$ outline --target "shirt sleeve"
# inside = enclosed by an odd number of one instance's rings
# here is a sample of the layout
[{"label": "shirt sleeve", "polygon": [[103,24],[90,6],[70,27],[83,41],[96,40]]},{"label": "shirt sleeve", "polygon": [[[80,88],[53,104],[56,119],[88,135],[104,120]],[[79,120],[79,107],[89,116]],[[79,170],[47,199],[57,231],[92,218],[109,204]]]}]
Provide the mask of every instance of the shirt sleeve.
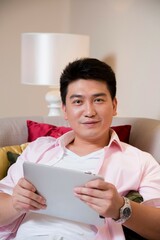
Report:
[{"label": "shirt sleeve", "polygon": [[[22,154],[19,158],[15,164],[14,164],[9,168],[7,176],[0,181],[0,192],[3,192],[11,195],[13,191],[13,188],[18,180],[22,177],[23,177],[23,167],[22,167],[24,159],[23,156],[25,153],[23,154],[22,152]],[[14,239],[12,238],[16,236],[15,235],[20,224],[25,215],[26,214],[23,214],[10,224],[3,226],[0,227],[0,239]],[[28,151],[27,149],[26,153]]]},{"label": "shirt sleeve", "polygon": [[23,177],[23,162],[24,162],[23,158],[23,154],[22,152],[21,156],[19,156],[16,162],[12,165],[11,166],[8,171],[7,176],[0,181],[0,192],[3,192],[11,195],[13,191],[13,188],[21,177]]},{"label": "shirt sleeve", "polygon": [[49,137],[41,137],[30,143],[18,158],[16,162],[17,163],[12,164],[8,171],[7,176],[0,181],[0,192],[4,192],[10,194],[12,194],[13,187],[16,185],[20,178],[21,178],[24,176],[23,167],[23,162],[26,161],[37,162],[42,160],[45,152],[54,145],[55,141],[53,138]]},{"label": "shirt sleeve", "polygon": [[157,199],[157,201],[156,201],[159,206],[160,202],[160,165],[156,161],[150,154],[142,152],[141,154],[142,162],[144,162],[143,168],[141,169],[142,173],[142,178],[140,182],[139,191],[139,193],[143,196],[144,202],[153,199]]},{"label": "shirt sleeve", "polygon": [[[11,195],[13,191],[14,186],[16,185],[20,178],[24,177],[23,166],[23,162],[26,161],[36,162],[40,161],[44,159],[44,155],[50,148],[54,147],[55,143],[55,139],[51,137],[42,137],[29,144],[23,152],[18,158],[16,162],[17,163],[12,164],[8,171],[7,176],[0,181],[0,192],[3,192]],[[10,224],[0,227],[0,239],[13,239],[16,233],[19,226],[25,215],[25,213],[18,218]],[[48,158],[46,158],[46,163],[48,160]]]},{"label": "shirt sleeve", "polygon": [[24,213],[23,215],[22,215],[17,219],[13,222],[12,223],[5,226],[0,227],[0,239],[5,239],[3,240],[8,239],[6,240],[13,239],[15,237],[17,230],[23,219],[25,215]]}]

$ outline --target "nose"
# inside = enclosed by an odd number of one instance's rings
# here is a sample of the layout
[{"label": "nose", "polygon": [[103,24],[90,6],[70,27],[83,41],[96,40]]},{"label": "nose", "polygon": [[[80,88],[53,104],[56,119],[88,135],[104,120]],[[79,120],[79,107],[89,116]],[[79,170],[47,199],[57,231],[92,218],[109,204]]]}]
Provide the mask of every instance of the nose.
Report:
[{"label": "nose", "polygon": [[85,109],[84,116],[90,118],[94,117],[96,115],[96,111],[93,103],[86,103],[85,105]]}]

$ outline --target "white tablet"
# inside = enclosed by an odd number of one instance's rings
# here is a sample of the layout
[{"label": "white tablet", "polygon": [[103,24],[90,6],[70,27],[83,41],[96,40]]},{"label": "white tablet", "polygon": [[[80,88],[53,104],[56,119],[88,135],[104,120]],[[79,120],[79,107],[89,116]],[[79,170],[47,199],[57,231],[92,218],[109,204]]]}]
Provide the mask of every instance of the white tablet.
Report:
[{"label": "white tablet", "polygon": [[61,218],[74,221],[95,225],[100,225],[104,224],[104,219],[99,216],[99,214],[86,204],[75,196],[74,195],[74,187],[79,186],[83,186],[87,182],[99,178],[103,179],[101,176],[63,168],[36,163],[24,162],[23,166],[24,168],[24,177],[33,184],[36,188],[38,193],[45,197],[47,201],[47,207],[48,208],[36,211],[37,212],[42,213]]}]

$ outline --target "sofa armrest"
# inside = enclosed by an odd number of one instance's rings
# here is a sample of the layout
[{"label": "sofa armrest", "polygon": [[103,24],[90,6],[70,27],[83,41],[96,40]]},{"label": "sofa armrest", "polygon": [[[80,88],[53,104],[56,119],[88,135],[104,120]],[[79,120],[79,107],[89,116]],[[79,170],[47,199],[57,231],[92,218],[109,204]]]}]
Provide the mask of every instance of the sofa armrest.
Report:
[{"label": "sofa armrest", "polygon": [[118,125],[129,124],[133,127],[131,127],[131,131],[129,143],[134,146],[144,151],[148,152],[153,155],[153,156],[160,164],[160,120],[144,118],[136,118],[132,117],[128,118],[120,117],[115,117],[113,120],[113,125]]}]

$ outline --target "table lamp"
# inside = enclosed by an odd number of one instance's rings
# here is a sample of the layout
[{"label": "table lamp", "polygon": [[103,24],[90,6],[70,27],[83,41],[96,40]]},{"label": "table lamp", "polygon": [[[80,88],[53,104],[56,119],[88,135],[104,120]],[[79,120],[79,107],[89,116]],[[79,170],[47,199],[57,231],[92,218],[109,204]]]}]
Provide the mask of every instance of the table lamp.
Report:
[{"label": "table lamp", "polygon": [[48,116],[54,116],[61,115],[61,104],[59,88],[60,86],[60,76],[63,70],[68,63],[80,58],[87,57],[89,56],[89,36],[84,35],[61,33],[22,33],[21,46],[21,81],[23,84],[36,85],[40,85],[49,86],[51,91],[46,94],[45,98],[48,104],[49,111]]}]

